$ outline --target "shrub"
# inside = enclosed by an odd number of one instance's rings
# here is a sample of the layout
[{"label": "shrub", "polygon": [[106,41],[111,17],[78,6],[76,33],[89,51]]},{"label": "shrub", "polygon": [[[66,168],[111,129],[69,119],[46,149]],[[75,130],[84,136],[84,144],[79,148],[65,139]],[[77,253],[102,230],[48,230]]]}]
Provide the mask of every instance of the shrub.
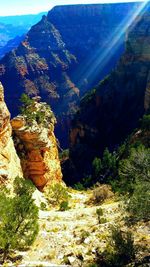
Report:
[{"label": "shrub", "polygon": [[92,164],[93,175],[96,180],[101,182],[108,181],[110,178],[110,176],[115,176],[117,172],[117,168],[118,160],[117,155],[114,151],[114,153],[110,153],[107,147],[104,151],[102,159],[96,157],[93,161]]},{"label": "shrub", "polygon": [[40,209],[44,211],[45,210],[47,210],[47,206],[46,203],[42,202],[41,201],[40,208]]},{"label": "shrub", "polygon": [[97,266],[106,267],[121,267],[132,262],[135,258],[136,252],[136,248],[134,245],[134,240],[132,235],[129,231],[125,232],[118,228],[113,228],[110,242],[107,246],[103,253],[101,253],[97,252],[97,256],[96,263],[99,265]]},{"label": "shrub", "polygon": [[0,248],[3,253],[3,257],[2,262],[5,261],[11,249],[12,250],[21,249],[31,245],[34,241],[38,232],[38,209],[34,203],[32,198],[32,194],[34,190],[34,187],[31,182],[17,177],[14,182],[14,196],[11,196],[9,192],[2,190],[0,194],[0,208],[1,212],[0,217]]},{"label": "shrub", "polygon": [[111,186],[107,185],[101,185],[97,187],[93,190],[93,197],[92,197],[95,204],[99,204],[103,203],[106,199],[113,197],[113,192],[111,190]]},{"label": "shrub", "polygon": [[93,173],[95,177],[95,178],[99,178],[101,174],[102,170],[102,164],[101,159],[96,157],[93,161],[92,163]]},{"label": "shrub", "polygon": [[33,125],[32,124],[34,120],[35,122],[36,120],[37,124],[42,124],[44,128],[45,127],[49,127],[50,122],[55,119],[53,112],[51,110],[50,106],[44,103],[40,103],[39,105],[36,105],[36,100],[35,100],[31,98],[27,95],[26,94],[22,94],[20,101],[22,104],[20,108],[21,113],[24,117],[25,115],[26,123],[28,124],[27,126]]},{"label": "shrub", "polygon": [[86,189],[84,185],[80,182],[79,182],[75,184],[74,185],[74,189],[80,191],[82,191]]},{"label": "shrub", "polygon": [[65,159],[69,158],[69,149],[65,149],[67,150],[63,150],[59,155],[60,160],[67,160]]},{"label": "shrub", "polygon": [[99,224],[103,224],[107,222],[106,218],[103,217],[103,210],[104,209],[100,208],[96,210],[97,218],[98,218],[98,222]]},{"label": "shrub", "polygon": [[128,192],[131,194],[133,193],[134,189],[135,181],[141,181],[145,182],[150,180],[150,150],[140,146],[136,149],[132,149],[131,152],[130,156],[126,159],[121,161],[119,167],[120,185],[122,188],[124,192]]},{"label": "shrub", "polygon": [[107,148],[104,150],[102,162],[103,165],[103,169],[107,171],[109,170],[111,172],[115,172],[116,170],[116,163],[117,161],[115,152],[114,154],[113,154],[109,152],[108,148]]},{"label": "shrub", "polygon": [[141,182],[136,184],[134,190],[133,194],[130,199],[127,205],[127,210],[129,213],[129,221],[133,222],[134,223],[142,220],[147,221],[149,221],[150,219],[150,183],[147,182],[143,183]]},{"label": "shrub", "polygon": [[68,201],[62,201],[60,204],[59,210],[61,211],[65,211],[69,209],[69,205]]},{"label": "shrub", "polygon": [[67,190],[67,188],[62,185],[63,184],[57,183],[55,184],[50,186],[47,193],[47,199],[50,204],[59,205],[63,202],[67,202],[71,196],[70,195]]},{"label": "shrub", "polygon": [[90,233],[88,231],[82,230],[80,238],[80,243],[83,243],[84,242],[86,238],[90,236]]},{"label": "shrub", "polygon": [[146,115],[144,115],[142,120],[141,121],[141,127],[144,131],[145,130],[149,131],[150,129],[150,114]]}]

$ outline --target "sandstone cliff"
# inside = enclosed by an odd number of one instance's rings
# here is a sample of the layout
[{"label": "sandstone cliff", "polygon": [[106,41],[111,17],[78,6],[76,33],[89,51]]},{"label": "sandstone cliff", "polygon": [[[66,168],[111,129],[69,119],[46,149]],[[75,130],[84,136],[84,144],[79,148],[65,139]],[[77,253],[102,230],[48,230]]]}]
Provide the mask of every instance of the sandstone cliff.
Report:
[{"label": "sandstone cliff", "polygon": [[150,46],[149,42],[150,38],[150,12],[149,10],[143,15],[138,17],[128,31],[126,43],[126,50],[113,72],[102,81],[99,84],[96,89],[93,90],[83,98],[80,105],[80,109],[75,118],[72,124],[72,128],[70,136],[70,155],[73,165],[76,170],[76,177],[78,178],[90,173],[93,159],[97,156],[101,156],[105,147],[108,147],[111,151],[118,146],[134,129],[138,127],[139,120],[150,107],[150,91],[149,87],[150,59]]},{"label": "sandstone cliff", "polygon": [[54,116],[52,112],[46,104],[47,103],[38,103],[35,99],[29,107],[28,106],[29,112],[33,113],[34,118],[28,118],[28,116],[18,116],[14,118],[11,122],[14,134],[15,143],[18,154],[21,160],[21,163],[25,179],[26,178],[31,179],[38,189],[42,190],[46,184],[48,184],[54,181],[57,182],[61,181],[62,177],[60,163],[58,155],[57,142],[54,133],[54,126],[56,121]]},{"label": "sandstone cliff", "polygon": [[20,161],[16,153],[16,152],[12,138],[12,129],[10,123],[10,114],[4,101],[4,92],[1,82],[0,85],[0,183],[8,183],[12,184],[15,177],[18,176],[22,177],[22,172],[21,168]]}]

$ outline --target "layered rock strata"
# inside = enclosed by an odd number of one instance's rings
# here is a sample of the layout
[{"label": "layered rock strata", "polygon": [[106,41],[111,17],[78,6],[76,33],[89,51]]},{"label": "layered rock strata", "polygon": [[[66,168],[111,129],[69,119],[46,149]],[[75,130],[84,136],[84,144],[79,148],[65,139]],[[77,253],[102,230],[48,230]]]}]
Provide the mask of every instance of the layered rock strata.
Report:
[{"label": "layered rock strata", "polygon": [[19,158],[18,158],[14,145],[12,138],[12,128],[10,122],[10,114],[6,105],[4,101],[4,92],[2,84],[0,82],[0,184],[3,183],[8,183],[12,184],[15,177],[17,176],[22,177],[22,172]]},{"label": "layered rock strata", "polygon": [[38,189],[41,190],[48,184],[53,182],[53,181],[57,182],[61,181],[62,177],[60,163],[58,155],[57,142],[54,133],[54,125],[56,121],[54,116],[50,109],[47,110],[46,103],[39,103],[35,101],[33,114],[34,113],[42,109],[45,117],[44,122],[40,123],[35,120],[30,124],[24,116],[18,116],[14,118],[11,122],[14,133],[16,147],[21,160],[21,163],[25,179],[26,178],[31,179]]}]

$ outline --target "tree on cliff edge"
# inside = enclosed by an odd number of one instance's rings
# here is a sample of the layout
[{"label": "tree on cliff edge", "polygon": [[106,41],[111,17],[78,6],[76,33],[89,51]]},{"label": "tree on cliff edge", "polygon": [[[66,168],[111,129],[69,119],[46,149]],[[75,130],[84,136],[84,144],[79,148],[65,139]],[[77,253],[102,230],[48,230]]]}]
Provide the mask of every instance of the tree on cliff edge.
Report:
[{"label": "tree on cliff edge", "polygon": [[38,209],[34,203],[32,198],[32,194],[34,190],[34,187],[31,182],[17,177],[14,182],[14,194],[12,197],[5,189],[0,192],[0,247],[2,254],[2,262],[5,262],[9,254],[13,250],[18,250],[30,246],[34,241],[37,235],[38,231]]}]

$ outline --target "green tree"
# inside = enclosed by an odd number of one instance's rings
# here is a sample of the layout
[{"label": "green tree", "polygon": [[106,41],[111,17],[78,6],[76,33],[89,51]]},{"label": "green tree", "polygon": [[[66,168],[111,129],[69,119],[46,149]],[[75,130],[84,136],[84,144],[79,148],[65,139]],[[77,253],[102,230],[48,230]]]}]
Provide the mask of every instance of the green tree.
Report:
[{"label": "green tree", "polygon": [[96,157],[93,161],[92,164],[92,166],[95,178],[99,178],[102,172],[102,164],[101,159]]},{"label": "green tree", "polygon": [[142,120],[141,121],[141,127],[144,131],[145,130],[149,131],[150,129],[150,114],[146,114],[148,115],[144,115]]},{"label": "green tree", "polygon": [[38,209],[34,203],[34,201],[32,198],[32,194],[35,188],[29,180],[22,179],[17,177],[14,183],[14,194],[15,195],[11,196],[10,192],[6,192],[6,190],[2,190],[0,194],[0,212],[1,210],[0,217],[0,248],[3,252],[3,256],[2,263],[6,260],[8,255],[11,250],[21,249],[30,246],[34,241],[38,233]]},{"label": "green tree", "polygon": [[137,248],[134,244],[134,239],[132,234],[129,231],[123,232],[119,227],[115,228],[115,226],[112,230],[112,232],[109,243],[108,243],[106,248],[103,253],[101,253],[97,252],[96,259],[96,264],[98,264],[98,266],[109,267],[121,267],[125,266],[130,263],[132,263],[135,259]]},{"label": "green tree", "polygon": [[125,192],[128,192],[132,194],[134,190],[135,180],[136,182],[141,181],[146,182],[150,181],[150,149],[146,149],[145,147],[141,146],[140,146],[136,149],[132,148],[130,156],[126,159],[121,161],[119,165],[119,172],[120,180],[120,184]]},{"label": "green tree", "polygon": [[148,182],[143,182],[145,183],[139,182],[135,185],[133,194],[128,202],[127,206],[127,210],[129,213],[129,221],[133,223],[135,223],[142,220],[147,221],[149,221],[150,219],[150,183]]},{"label": "green tree", "polygon": [[116,170],[116,160],[117,162],[116,157],[116,155],[109,152],[108,148],[107,147],[104,151],[102,160],[103,168],[103,169],[111,172]]},{"label": "green tree", "polygon": [[36,115],[34,111],[33,113],[33,108],[35,101],[28,96],[29,95],[23,94],[22,94],[20,99],[21,105],[20,110],[22,115],[24,115],[29,123],[36,119]]}]

